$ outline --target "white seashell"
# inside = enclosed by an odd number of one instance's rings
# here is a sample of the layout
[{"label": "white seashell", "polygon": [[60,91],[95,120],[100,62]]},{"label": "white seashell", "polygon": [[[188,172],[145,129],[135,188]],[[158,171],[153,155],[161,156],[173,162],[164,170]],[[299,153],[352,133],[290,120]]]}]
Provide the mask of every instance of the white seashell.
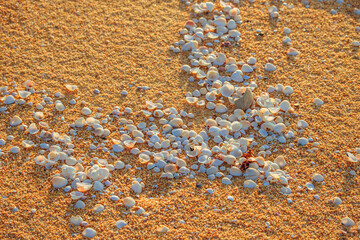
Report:
[{"label": "white seashell", "polygon": [[232,182],[228,177],[224,177],[223,179],[222,177],[222,183],[226,185],[228,185],[232,184]]},{"label": "white seashell", "polygon": [[143,154],[143,153],[139,155],[140,164],[141,163],[143,164],[149,162],[150,160],[150,156],[146,154]]},{"label": "white seashell", "polygon": [[35,85],[34,81],[30,80],[28,80],[24,82],[24,84],[25,88],[30,89],[34,87]]},{"label": "white seashell", "polygon": [[322,99],[317,98],[316,97],[313,101],[314,104],[318,106],[320,106],[324,104],[324,101],[320,100]]},{"label": "white seashell", "polygon": [[253,68],[247,64],[244,64],[242,67],[241,71],[247,73],[249,73],[253,71]]},{"label": "white seashell", "polygon": [[274,163],[275,163],[281,168],[282,168],[286,165],[286,161],[283,155],[279,155],[274,161]]},{"label": "white seashell", "polygon": [[351,227],[355,225],[355,222],[351,219],[348,217],[344,217],[343,219],[342,217],[341,224],[347,227]]},{"label": "white seashell", "polygon": [[90,238],[96,237],[95,236],[97,232],[93,229],[91,228],[86,228],[82,233],[83,237]]},{"label": "white seashell", "polygon": [[214,70],[209,70],[207,73],[207,79],[211,81],[214,81],[218,79],[219,78],[219,74],[218,71]]},{"label": "white seashell", "polygon": [[36,157],[35,158],[34,160],[36,164],[44,166],[46,164],[46,160],[45,156],[41,155],[40,155]]},{"label": "white seashell", "polygon": [[93,185],[89,183],[83,182],[79,182],[81,183],[76,183],[76,187],[79,192],[85,192],[89,191],[92,187]]},{"label": "white seashell", "polygon": [[186,101],[190,104],[195,104],[198,100],[198,98],[196,97],[186,97]]},{"label": "white seashell", "polygon": [[342,202],[341,198],[337,197],[336,196],[333,200],[333,204],[337,205],[337,206],[342,204]]},{"label": "white seashell", "polygon": [[83,219],[79,216],[72,216],[70,219],[70,223],[74,225],[79,226],[83,221]]},{"label": "white seashell", "polygon": [[17,126],[21,124],[22,123],[22,119],[18,116],[14,116],[14,117],[10,119],[10,125],[13,126]]},{"label": "white seashell", "polygon": [[293,48],[289,48],[287,52],[287,55],[292,56],[297,56],[300,52],[297,50]]},{"label": "white seashell", "polygon": [[85,195],[81,192],[77,191],[74,191],[70,193],[70,195],[73,200],[77,200],[84,196]]},{"label": "white seashell", "polygon": [[59,153],[55,151],[51,151],[48,155],[48,159],[51,161],[54,161],[55,162],[59,160],[60,159],[60,155]]},{"label": "white seashell", "polygon": [[219,103],[215,105],[215,112],[220,113],[224,113],[228,111],[228,108],[223,104]]},{"label": "white seashell", "polygon": [[24,147],[25,148],[31,148],[35,146],[34,142],[29,140],[24,140],[23,139],[22,144]]},{"label": "white seashell", "polygon": [[133,207],[136,203],[135,200],[131,197],[127,197],[125,198],[124,199],[124,203],[125,207],[129,208]]},{"label": "white seashell", "polygon": [[243,72],[240,70],[236,70],[231,76],[231,80],[232,80],[236,82],[243,82],[243,76],[242,78]]},{"label": "white seashell", "polygon": [[206,2],[206,7],[209,12],[212,12],[213,11],[215,7],[214,3],[210,2]]},{"label": "white seashell", "polygon": [[247,62],[249,65],[253,65],[257,62],[256,58],[252,57],[250,57],[247,61]]},{"label": "white seashell", "polygon": [[230,30],[229,33],[230,37],[236,38],[241,36],[241,33],[237,30]]},{"label": "white seashell", "polygon": [[224,64],[226,60],[226,55],[222,53],[219,53],[217,57],[214,62],[214,64],[218,65],[220,66]]},{"label": "white seashell", "polygon": [[55,104],[55,108],[59,111],[64,111],[65,109],[65,107],[62,102],[56,102]]},{"label": "white seashell", "polygon": [[236,28],[237,26],[236,22],[235,21],[231,19],[231,21],[230,19],[228,23],[227,24],[227,28],[231,30]]},{"label": "white seashell", "polygon": [[230,97],[235,91],[235,87],[233,85],[229,84],[224,84],[220,89],[220,91],[222,95],[222,96],[226,97]]},{"label": "white seashell", "polygon": [[[360,42],[358,41],[353,41],[352,44],[354,47],[359,47],[360,46]],[[359,10],[359,12],[360,12],[360,11]]]},{"label": "white seashell", "polygon": [[122,152],[124,149],[125,148],[121,145],[119,144],[115,144],[112,146],[112,150],[117,153]]},{"label": "white seashell", "polygon": [[229,171],[230,175],[235,176],[241,176],[242,174],[241,170],[237,167],[233,166],[234,167],[231,167]]},{"label": "white seashell", "polygon": [[291,109],[291,105],[290,105],[289,101],[285,100],[283,101],[279,104],[280,109],[285,112],[286,112]]},{"label": "white seashell", "polygon": [[65,85],[66,89],[70,91],[71,92],[73,92],[77,90],[79,88],[75,85]]},{"label": "white seashell", "polygon": [[131,186],[131,188],[135,193],[140,194],[142,191],[142,186],[139,182],[135,181]]},{"label": "white seashell", "polygon": [[67,179],[66,179],[63,177],[59,176],[55,176],[54,178],[53,176],[52,183],[54,188],[60,188],[65,187],[68,183]]},{"label": "white seashell", "polygon": [[258,185],[252,180],[246,180],[244,183],[244,187],[247,188],[252,189],[256,187]]},{"label": "white seashell", "polygon": [[226,25],[226,19],[223,17],[220,17],[216,18],[213,22],[215,25],[225,27]]},{"label": "white seashell", "polygon": [[250,167],[245,171],[244,175],[245,179],[257,180],[260,175],[260,172],[257,170],[253,168],[250,168]]},{"label": "white seashell", "polygon": [[154,116],[160,118],[161,116],[162,118],[164,114],[162,110],[155,110],[153,114]]},{"label": "white seashell", "polygon": [[175,118],[171,120],[170,120],[169,124],[173,127],[174,127],[178,128],[183,126],[183,120],[180,118]]},{"label": "white seashell", "polygon": [[288,86],[287,86],[283,89],[283,93],[288,96],[289,95],[291,95],[294,91],[292,87]]},{"label": "white seashell", "polygon": [[120,220],[115,223],[117,224],[115,224],[118,229],[120,229],[128,224],[123,220]]},{"label": "white seashell", "polygon": [[32,134],[36,134],[39,130],[36,125],[37,124],[34,123],[30,124],[30,125],[28,129],[29,133]]},{"label": "white seashell", "polygon": [[291,39],[290,38],[286,36],[283,40],[283,43],[286,44],[290,44],[291,43]]},{"label": "white seashell", "polygon": [[286,128],[285,124],[281,123],[279,123],[274,126],[274,131],[279,134],[282,134],[286,129]]},{"label": "white seashell", "polygon": [[20,97],[25,99],[26,98],[31,95],[31,92],[27,91],[18,91],[18,93]]},{"label": "white seashell", "polygon": [[354,163],[356,163],[360,161],[360,154],[357,154],[356,156],[349,152],[346,152],[347,158],[346,157],[347,161]]},{"label": "white seashell", "polygon": [[206,108],[210,110],[211,110],[215,109],[215,104],[213,102],[209,102],[206,104]]},{"label": "white seashell", "polygon": [[165,233],[169,231],[170,229],[166,226],[161,226],[157,228],[157,232],[161,233]]},{"label": "white seashell", "polygon": [[42,112],[35,112],[34,114],[34,118],[37,120],[41,120],[44,119],[44,113]]},{"label": "white seashell", "polygon": [[306,185],[307,189],[311,191],[314,190],[314,185],[311,183],[310,182],[306,183]]},{"label": "white seashell", "polygon": [[85,126],[86,122],[84,118],[82,117],[80,118],[78,118],[75,122],[75,126],[79,128]]},{"label": "white seashell", "polygon": [[275,71],[276,69],[276,67],[272,64],[270,63],[266,63],[264,69],[267,71]]},{"label": "white seashell", "polygon": [[89,108],[85,107],[81,110],[81,113],[84,115],[90,115],[92,112]]},{"label": "white seashell", "polygon": [[100,204],[96,204],[93,209],[95,213],[96,212],[101,212],[105,209],[104,205]]}]

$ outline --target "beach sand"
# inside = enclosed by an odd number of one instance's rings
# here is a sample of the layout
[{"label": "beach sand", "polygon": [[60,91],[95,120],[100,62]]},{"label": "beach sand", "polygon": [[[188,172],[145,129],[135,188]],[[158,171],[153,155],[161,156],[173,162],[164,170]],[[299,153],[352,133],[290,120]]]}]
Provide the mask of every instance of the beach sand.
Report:
[{"label": "beach sand", "polygon": [[[291,239],[357,238],[360,234],[355,227],[349,229],[341,225],[341,219],[347,216],[360,223],[360,165],[348,165],[345,153],[360,146],[360,96],[360,49],[352,46],[352,41],[360,41],[360,34],[354,27],[360,27],[360,16],[353,13],[354,7],[360,8],[360,1],[346,1],[334,16],[329,11],[340,6],[335,2],[320,3],[312,0],[309,9],[297,1],[285,1],[294,4],[295,9],[288,9],[279,2],[273,3],[281,9],[279,23],[270,18],[263,0],[255,0],[254,5],[245,1],[239,6],[243,22],[238,28],[242,35],[241,46],[221,50],[230,53],[237,59],[246,61],[254,53],[260,67],[271,56],[278,71],[265,74],[259,68],[253,75],[262,74],[268,78],[257,80],[256,94],[265,92],[268,87],[279,83],[292,86],[296,92],[287,98],[292,103],[298,103],[298,117],[288,121],[295,126],[298,119],[306,120],[310,125],[300,136],[309,136],[320,143],[317,151],[311,151],[312,146],[291,148],[286,144],[278,146],[279,152],[270,156],[271,160],[282,153],[287,159],[286,171],[294,178],[289,184],[293,193],[288,196],[280,195],[278,186],[265,187],[261,184],[254,190],[243,189],[244,178],[237,178],[228,187],[219,180],[210,181],[205,174],[198,174],[195,180],[184,178],[169,180],[160,178],[160,174],[145,170],[119,170],[112,172],[111,180],[119,188],[109,187],[109,192],[86,201],[86,209],[76,210],[69,195],[51,186],[52,173],[32,161],[40,147],[14,155],[5,155],[0,158],[0,213],[0,239],[81,239],[85,227],[70,225],[69,218],[78,214],[97,231],[96,239]],[[13,82],[22,87],[24,80],[35,80],[37,90],[46,89],[52,94],[60,92],[65,93],[65,125],[49,106],[45,108],[46,121],[57,131],[68,129],[68,125],[80,116],[81,107],[67,104],[73,98],[78,97],[94,110],[99,107],[109,114],[114,106],[131,107],[134,112],[132,119],[137,123],[144,119],[137,114],[147,101],[162,98],[166,107],[173,107],[195,113],[194,124],[189,129],[200,130],[205,118],[214,115],[212,111],[186,105],[184,94],[198,89],[197,83],[189,83],[187,74],[180,72],[181,65],[190,63],[185,54],[175,54],[167,49],[181,38],[178,33],[190,17],[191,10],[178,0],[64,1],[20,1],[8,0],[0,3],[0,67],[1,73],[0,86],[11,86]],[[131,213],[124,207],[109,200],[110,192],[119,193],[132,196],[149,214],[148,218]],[[13,134],[15,139],[0,149],[7,151],[14,145],[21,145],[22,140],[32,138],[8,125],[9,115],[0,114],[0,139]],[[302,53],[295,60],[286,56],[287,47],[282,43],[284,26],[291,29],[292,46]],[[146,187],[137,198],[129,189],[132,177],[142,177]],[[18,114],[28,125],[33,108],[9,107],[10,116]],[[325,174],[324,184],[316,184],[315,191],[305,191],[305,182],[311,182],[313,173]],[[118,159],[136,165],[132,154],[114,157],[98,152],[89,155],[107,158],[111,164]],[[83,154],[89,146],[87,132],[78,132],[84,140],[75,142],[77,156]],[[77,84],[79,91],[71,94],[66,92],[65,84]],[[98,203],[105,204],[105,210],[98,215],[91,210]],[[344,203],[337,207],[328,202],[337,195]],[[117,230],[115,222],[121,219],[127,220],[127,226]],[[325,103],[320,108],[313,105],[313,98],[321,98]],[[155,230],[162,225],[169,227],[170,232],[160,234]],[[256,36],[256,28],[266,33],[260,38]],[[148,86],[150,91],[137,90],[136,86]],[[215,190],[213,195],[205,195],[207,187]],[[121,95],[122,90],[129,91],[126,97]],[[229,195],[234,196],[234,202],[227,200]],[[11,212],[15,206],[20,210],[15,213]],[[196,183],[202,183],[202,188],[196,187]],[[348,173],[355,170],[355,177]],[[270,228],[266,227],[265,222],[270,222]],[[99,94],[92,93],[97,87]],[[319,195],[320,199],[314,199],[314,195]],[[42,99],[32,99],[38,103]]]}]

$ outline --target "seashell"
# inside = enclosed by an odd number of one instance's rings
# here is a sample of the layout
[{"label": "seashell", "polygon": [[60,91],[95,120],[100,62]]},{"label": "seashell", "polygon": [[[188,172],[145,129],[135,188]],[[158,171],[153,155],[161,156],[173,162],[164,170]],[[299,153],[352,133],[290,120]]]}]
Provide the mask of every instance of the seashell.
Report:
[{"label": "seashell", "polygon": [[85,107],[81,110],[81,113],[84,115],[90,115],[92,112],[89,108]]},{"label": "seashell", "polygon": [[253,65],[257,62],[256,58],[252,57],[250,57],[247,61],[247,62],[249,65]]},{"label": "seashell", "polygon": [[94,191],[103,191],[104,189],[104,184],[100,183],[102,182],[96,181],[95,180],[93,187]]},{"label": "seashell", "polygon": [[247,73],[249,73],[253,71],[253,68],[247,64],[244,64],[242,67],[241,71]]},{"label": "seashell", "polygon": [[264,69],[267,71],[275,71],[276,69],[276,67],[272,64],[270,63],[266,63]]},{"label": "seashell", "polygon": [[223,104],[219,103],[215,105],[215,112],[220,113],[224,113],[228,111],[228,108]]},{"label": "seashell", "polygon": [[321,182],[325,179],[324,178],[321,174],[315,173],[313,176],[313,180],[317,182]]},{"label": "seashell", "polygon": [[129,149],[131,149],[135,146],[136,142],[137,141],[131,140],[126,140],[125,142],[124,140],[124,145]]},{"label": "seashell", "polygon": [[281,168],[283,168],[286,164],[286,163],[285,159],[283,155],[279,155],[274,161],[274,163],[275,163]]},{"label": "seashell", "polygon": [[287,55],[292,56],[297,56],[300,52],[294,48],[289,48],[287,52]]},{"label": "seashell", "polygon": [[167,173],[176,173],[177,171],[177,166],[174,164],[167,164],[164,168],[164,172]]},{"label": "seashell", "polygon": [[115,144],[112,146],[112,150],[117,153],[122,152],[124,149],[125,148],[121,145],[119,144]]},{"label": "seashell", "polygon": [[46,160],[48,160],[44,157],[46,156],[40,155],[36,157],[35,158],[34,160],[36,164],[44,166],[46,164]]},{"label": "seashell", "polygon": [[260,172],[257,170],[253,168],[249,168],[245,171],[244,175],[245,179],[257,180],[260,175]]},{"label": "seashell", "polygon": [[285,124],[281,123],[279,123],[275,125],[274,128],[273,128],[276,133],[281,134],[286,130],[286,128]]},{"label": "seashell", "polygon": [[234,132],[240,131],[242,127],[242,124],[240,122],[236,121],[235,120],[232,124],[231,122],[231,131]]},{"label": "seashell", "polygon": [[35,143],[33,141],[27,140],[23,140],[22,143],[23,147],[26,148],[31,148],[35,146]]},{"label": "seashell", "polygon": [[25,88],[30,89],[34,87],[35,85],[34,81],[30,80],[28,80],[24,82],[24,84]]},{"label": "seashell", "polygon": [[233,85],[229,84],[224,84],[220,89],[220,91],[222,95],[222,96],[226,97],[230,97],[235,91],[235,87]]},{"label": "seashell", "polygon": [[75,85],[65,85],[65,86],[68,91],[73,92],[77,90],[79,88]]},{"label": "seashell", "polygon": [[211,110],[215,109],[215,104],[212,102],[207,102],[206,104],[206,108],[210,110]]},{"label": "seashell", "polygon": [[231,30],[236,28],[237,26],[237,25],[235,21],[231,19],[227,24],[227,28]]},{"label": "seashell", "polygon": [[29,133],[31,134],[35,134],[39,131],[35,123],[34,123],[30,124],[30,125],[28,129]]},{"label": "seashell", "polygon": [[169,124],[173,127],[174,127],[178,128],[183,126],[183,120],[180,118],[175,118],[171,120],[170,120]]},{"label": "seashell", "polygon": [[63,177],[59,176],[54,176],[52,180],[53,187],[56,188],[60,188],[64,187],[68,184],[68,180]]},{"label": "seashell", "polygon": [[89,183],[81,182],[80,183],[76,183],[76,187],[79,192],[85,192],[89,191],[92,187],[93,185]]},{"label": "seashell", "polygon": [[205,5],[206,3],[206,7],[209,12],[212,12],[213,11],[215,7],[214,3],[210,2],[206,2]]},{"label": "seashell", "polygon": [[72,216],[70,219],[70,223],[74,225],[79,226],[83,221],[83,219],[79,216]]},{"label": "seashell", "polygon": [[218,124],[217,123],[214,119],[207,119],[205,122],[205,126],[208,128],[215,126],[217,127]]},{"label": "seashell", "polygon": [[253,103],[254,102],[253,95],[250,89],[248,88],[246,88],[245,93],[240,98],[235,101],[235,104],[236,108],[241,109],[244,111],[248,109]]},{"label": "seashell", "polygon": [[308,182],[307,184],[306,182],[306,186],[308,190],[314,190],[315,187],[314,186],[312,183]]},{"label": "seashell", "polygon": [[44,113],[42,112],[35,112],[34,114],[34,118],[37,120],[41,120],[44,119]]},{"label": "seashell", "polygon": [[197,102],[196,105],[200,107],[205,106],[205,101],[203,100],[201,100]]},{"label": "seashell", "polygon": [[158,118],[163,117],[164,114],[162,110],[155,110],[153,114],[155,117],[160,117]]},{"label": "seashell", "polygon": [[127,197],[125,198],[124,199],[124,206],[128,208],[129,208],[133,207],[136,203],[135,200],[131,197]]},{"label": "seashell", "polygon": [[229,171],[230,175],[235,176],[241,176],[242,174],[241,170],[237,167],[233,166],[234,167],[231,167]]},{"label": "seashell", "polygon": [[225,27],[226,25],[226,19],[223,17],[219,17],[217,18],[212,22],[217,26]]},{"label": "seashell", "polygon": [[166,226],[159,226],[156,231],[160,233],[165,233],[169,231],[170,229]]},{"label": "seashell", "polygon": [[280,109],[285,112],[289,111],[291,109],[291,105],[290,105],[289,101],[285,100],[283,101],[279,104]]},{"label": "seashell", "polygon": [[218,55],[216,59],[215,58],[214,64],[217,65],[221,66],[222,65],[226,62],[226,58],[225,54],[221,53],[219,54]]},{"label": "seashell", "polygon": [[252,189],[256,187],[258,185],[252,180],[245,180],[244,184],[244,188],[247,188]]},{"label": "seashell", "polygon": [[75,122],[75,126],[79,128],[85,126],[86,122],[84,118],[82,117],[80,118],[78,118]]},{"label": "seashell", "polygon": [[210,70],[207,72],[207,76],[206,76],[208,80],[213,81],[217,80],[219,78],[219,74],[218,71],[214,70]]},{"label": "seashell", "polygon": [[243,72],[240,70],[236,70],[231,76],[231,80],[232,80],[236,82],[243,82],[243,76],[242,78]]},{"label": "seashell", "polygon": [[355,224],[355,222],[351,219],[348,217],[344,217],[343,219],[342,217],[341,224],[347,227],[353,227]]},{"label": "seashell", "polygon": [[24,99],[31,95],[31,92],[27,91],[18,91],[19,96]]},{"label": "seashell", "polygon": [[186,97],[186,101],[190,104],[195,104],[198,100],[198,98],[196,97]]},{"label": "seashell", "polygon": [[143,154],[143,153],[139,155],[139,157],[140,163],[144,164],[150,161],[150,156],[146,154]]},{"label": "seashell", "polygon": [[283,93],[288,96],[289,95],[291,95],[294,91],[292,87],[288,86],[287,86],[283,89]]},{"label": "seashell", "polygon": [[346,159],[347,161],[352,163],[356,163],[360,161],[360,154],[357,154],[356,156],[349,152],[346,152],[347,157]]},{"label": "seashell", "polygon": [[190,29],[196,27],[196,25],[194,21],[190,20],[188,20],[185,25],[186,28]]},{"label": "seashell", "polygon": [[142,191],[142,186],[139,182],[135,181],[131,186],[131,188],[135,193],[140,194]]},{"label": "seashell", "polygon": [[78,191],[74,191],[70,193],[70,195],[73,200],[77,200],[83,197],[84,195],[84,193]]},{"label": "seashell", "polygon": [[21,124],[22,123],[22,119],[18,116],[14,116],[14,117],[10,119],[10,126],[17,126]]},{"label": "seashell", "polygon": [[64,111],[65,109],[65,107],[62,102],[56,102],[55,104],[55,108],[59,111]]}]

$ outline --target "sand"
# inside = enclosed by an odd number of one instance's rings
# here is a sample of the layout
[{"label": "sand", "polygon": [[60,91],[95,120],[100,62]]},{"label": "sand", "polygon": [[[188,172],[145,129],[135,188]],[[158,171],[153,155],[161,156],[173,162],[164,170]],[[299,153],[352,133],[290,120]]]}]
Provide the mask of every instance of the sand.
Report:
[{"label": "sand", "polygon": [[[169,180],[160,179],[160,175],[144,171],[115,171],[111,179],[120,189],[109,188],[110,192],[121,191],[136,198],[137,204],[151,214],[146,218],[132,214],[122,215],[128,210],[109,201],[109,194],[97,195],[96,200],[87,201],[85,210],[75,210],[69,196],[61,190],[54,190],[51,185],[51,173],[32,162],[37,150],[22,153],[15,157],[0,157],[0,239],[80,239],[84,227],[70,226],[69,220],[72,215],[79,215],[97,231],[96,239],[287,239],[356,238],[360,232],[341,226],[340,220],[346,216],[359,223],[360,188],[359,165],[348,165],[345,160],[345,152],[360,146],[359,103],[360,56],[359,49],[352,46],[351,42],[360,38],[354,27],[360,26],[359,17],[353,13],[354,7],[360,8],[358,0],[345,0],[353,7],[342,6],[336,15],[331,15],[329,10],[337,8],[338,4],[313,1],[308,9],[297,1],[290,1],[296,8],[280,11],[281,20],[277,23],[270,19],[264,1],[260,0],[253,4],[245,2],[240,7],[243,23],[240,27],[243,41],[240,47],[228,49],[235,52],[234,57],[245,60],[255,52],[259,67],[271,56],[279,69],[261,81],[257,79],[257,93],[266,91],[267,87],[279,83],[292,86],[296,91],[287,99],[300,105],[296,110],[300,119],[306,120],[311,125],[303,134],[320,143],[319,150],[312,152],[310,147],[279,147],[279,152],[285,155],[288,163],[286,169],[295,179],[289,183],[293,193],[289,196],[280,195],[277,186],[264,187],[260,185],[257,190],[244,190],[242,178],[234,180],[232,185],[226,187],[219,180],[209,181],[205,175],[199,175],[196,180],[187,179]],[[94,109],[100,107],[109,113],[114,106],[131,107],[136,113],[149,100],[163,99],[167,105],[195,113],[194,125],[190,129],[198,129],[205,118],[214,114],[210,111],[185,105],[184,93],[197,89],[196,83],[187,82],[187,75],[179,71],[181,66],[189,63],[184,54],[175,54],[167,50],[179,38],[178,32],[190,17],[190,10],[177,0],[158,1],[154,0],[88,1],[16,1],[10,0],[0,4],[0,50],[1,86],[10,86],[13,81],[20,85],[28,79],[35,80],[37,89],[45,89],[52,93],[65,92],[65,83],[79,86],[79,93],[66,95],[67,100],[78,97]],[[27,137],[20,132],[8,127],[9,115],[0,114],[0,139],[12,134],[17,137],[3,148],[4,152]],[[282,43],[284,26],[291,29],[292,46],[302,52],[296,61],[285,56],[287,48]],[[314,191],[307,193],[297,186],[305,186],[315,172],[325,174],[325,184],[316,186]],[[127,188],[134,176],[143,178],[146,185],[144,192],[137,197]],[[53,117],[50,107],[45,116],[50,125],[59,130],[68,128]],[[80,116],[79,107],[71,108],[67,103],[66,121],[70,123]],[[17,108],[10,113],[19,113],[26,122],[32,113]],[[98,203],[105,204],[105,210],[100,214],[92,213],[92,207]],[[327,202],[337,195],[344,201],[338,208]],[[118,231],[114,224],[122,218],[129,224]],[[160,234],[155,230],[161,225],[169,226],[170,232]],[[326,103],[320,108],[314,106],[313,99],[318,97]],[[78,154],[84,153],[85,142],[77,142]],[[138,91],[130,85],[151,87],[149,91]],[[132,155],[120,157],[126,163],[133,162]],[[256,36],[255,29],[262,29],[265,35],[260,38]],[[211,187],[215,193],[209,196],[204,193]],[[128,97],[121,96],[121,90],[129,91]],[[101,91],[99,95],[92,94],[95,87]],[[226,199],[229,194],[235,198],[233,202]],[[19,212],[12,213],[13,207],[19,207]],[[357,176],[350,176],[350,170],[354,170]],[[142,120],[134,113],[134,121]],[[320,195],[320,200],[314,199],[314,195]],[[266,228],[265,222],[270,222],[270,228]],[[117,159],[108,157],[111,163]],[[197,182],[202,184],[201,188],[196,187]],[[157,189],[151,188],[155,184],[159,185]],[[282,6],[276,0],[275,5]],[[287,198],[293,201],[290,205]]]}]

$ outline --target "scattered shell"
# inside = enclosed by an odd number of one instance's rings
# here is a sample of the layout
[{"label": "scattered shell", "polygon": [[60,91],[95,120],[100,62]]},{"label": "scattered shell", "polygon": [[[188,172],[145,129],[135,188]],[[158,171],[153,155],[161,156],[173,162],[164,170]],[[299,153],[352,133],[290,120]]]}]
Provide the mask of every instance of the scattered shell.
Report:
[{"label": "scattered shell", "polygon": [[164,233],[168,232],[169,230],[170,229],[166,226],[161,226],[157,228],[157,232]]},{"label": "scattered shell", "polygon": [[346,217],[342,218],[341,222],[344,226],[349,227],[351,227],[355,225],[355,222],[351,219],[349,217]]},{"label": "scattered shell", "polygon": [[39,130],[36,125],[37,124],[34,123],[30,124],[30,125],[28,129],[29,133],[32,134],[36,134]]},{"label": "scattered shell", "polygon": [[223,104],[219,103],[217,104],[216,104],[215,108],[215,112],[220,113],[224,113],[228,111],[228,108]]},{"label": "scattered shell", "polygon": [[289,48],[287,52],[287,55],[292,56],[297,56],[300,52],[297,50],[293,48]]},{"label": "scattered shell", "polygon": [[349,152],[346,152],[347,158],[346,157],[347,161],[348,161],[352,163],[358,163],[356,162],[360,161],[360,154],[357,154],[356,156],[353,154]]},{"label": "scattered shell", "polygon": [[59,111],[64,111],[65,109],[65,107],[62,102],[56,102],[55,104],[55,108]]},{"label": "scattered shell", "polygon": [[73,200],[77,200],[84,196],[84,194],[82,192],[74,191],[70,193],[70,195]]},{"label": "scattered shell", "polygon": [[74,225],[79,226],[83,221],[83,219],[79,216],[72,216],[70,219],[70,223],[72,223]]},{"label": "scattered shell", "polygon": [[250,188],[251,189],[256,187],[258,185],[252,180],[245,180],[244,185],[245,188]]},{"label": "scattered shell", "polygon": [[104,206],[105,205],[100,204],[96,204],[93,209],[95,212],[101,212],[105,209]]},{"label": "scattered shell", "polygon": [[236,70],[231,76],[231,80],[235,81],[236,82],[243,82],[243,76],[242,78],[243,72],[240,70]]},{"label": "scattered shell", "polygon": [[90,228],[86,228],[82,233],[83,236],[88,238],[92,238],[95,237],[96,233],[96,231],[94,229]]},{"label": "scattered shell", "polygon": [[338,197],[335,197],[333,200],[333,204],[337,205],[341,205],[342,204],[342,200]]},{"label": "scattered shell", "polygon": [[20,97],[25,99],[26,98],[31,95],[31,92],[27,91],[18,91],[18,93]]},{"label": "scattered shell", "polygon": [[42,112],[35,112],[34,114],[34,118],[39,121],[44,119],[44,113]]},{"label": "scattered shell", "polygon": [[285,112],[289,111],[291,109],[291,105],[290,105],[289,101],[285,100],[283,101],[279,104],[280,109]]},{"label": "scattered shell", "polygon": [[234,93],[235,89],[233,85],[229,84],[224,84],[221,88],[220,90],[221,94],[225,97],[229,97]]},{"label": "scattered shell", "polygon": [[286,165],[286,161],[283,155],[279,155],[274,161],[280,168],[282,168]]},{"label": "scattered shell", "polygon": [[267,71],[275,71],[276,69],[276,67],[272,64],[270,63],[266,63],[264,69]]},{"label": "scattered shell", "polygon": [[135,200],[131,197],[127,197],[125,198],[124,199],[124,203],[125,207],[130,208],[134,206],[135,204]]},{"label": "scattered shell", "polygon": [[128,224],[123,220],[118,220],[115,225],[116,225],[117,228],[120,229]]},{"label": "scattered shell", "polygon": [[241,71],[247,73],[249,73],[253,71],[253,68],[247,64],[244,64],[242,67]]},{"label": "scattered shell", "polygon": [[253,65],[257,62],[256,58],[252,57],[250,57],[247,61],[248,64]]},{"label": "scattered shell", "polygon": [[68,183],[67,179],[66,179],[63,177],[59,176],[55,176],[54,178],[53,176],[52,183],[54,188],[60,188],[65,187]]},{"label": "scattered shell", "polygon": [[317,98],[316,97],[313,101],[314,104],[318,106],[320,106],[324,104],[324,101],[320,100],[322,99]]},{"label": "scattered shell", "polygon": [[65,85],[65,86],[68,91],[73,92],[77,90],[79,88],[75,85]]},{"label": "scattered shell", "polygon": [[16,154],[20,152],[20,148],[16,146],[15,146],[11,148],[10,151],[11,153]]},{"label": "scattered shell", "polygon": [[24,82],[24,84],[25,88],[30,89],[34,87],[35,85],[34,81],[30,80],[28,80]]},{"label": "scattered shell", "polygon": [[317,182],[321,182],[325,179],[324,178],[321,174],[315,173],[313,176],[313,180]]},{"label": "scattered shell", "polygon": [[81,110],[81,113],[84,115],[90,115],[92,112],[89,108],[85,107]]},{"label": "scattered shell", "polygon": [[22,119],[18,116],[14,116],[14,117],[10,119],[10,125],[13,126],[17,126],[21,124],[22,123]]}]

